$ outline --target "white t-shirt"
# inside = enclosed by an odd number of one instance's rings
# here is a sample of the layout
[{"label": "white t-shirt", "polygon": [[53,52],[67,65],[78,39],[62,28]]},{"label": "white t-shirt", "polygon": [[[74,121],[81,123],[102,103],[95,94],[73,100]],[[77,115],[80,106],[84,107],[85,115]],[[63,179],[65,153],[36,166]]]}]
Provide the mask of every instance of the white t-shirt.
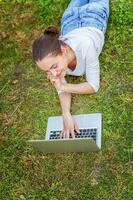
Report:
[{"label": "white t-shirt", "polygon": [[[104,43],[104,38],[105,40],[104,34],[103,32],[96,28],[90,27],[80,27],[82,28],[75,29],[64,35],[60,35],[59,40],[61,40],[63,41],[71,47],[75,53],[77,61],[77,63],[76,67],[72,72],[72,70],[68,68],[67,71],[67,75],[81,76],[85,74],[86,78],[86,80],[94,89],[97,92],[100,86],[100,71],[99,60],[99,56],[102,50]],[[57,90],[58,94],[61,92]]]}]

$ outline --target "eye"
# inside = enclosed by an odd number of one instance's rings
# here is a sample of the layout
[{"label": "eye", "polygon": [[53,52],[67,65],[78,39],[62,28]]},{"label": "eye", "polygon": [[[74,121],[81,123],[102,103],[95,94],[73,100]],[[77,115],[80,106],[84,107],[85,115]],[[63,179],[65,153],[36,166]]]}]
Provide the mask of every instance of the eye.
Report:
[{"label": "eye", "polygon": [[53,69],[57,68],[57,66],[56,64],[53,68],[55,68]]}]

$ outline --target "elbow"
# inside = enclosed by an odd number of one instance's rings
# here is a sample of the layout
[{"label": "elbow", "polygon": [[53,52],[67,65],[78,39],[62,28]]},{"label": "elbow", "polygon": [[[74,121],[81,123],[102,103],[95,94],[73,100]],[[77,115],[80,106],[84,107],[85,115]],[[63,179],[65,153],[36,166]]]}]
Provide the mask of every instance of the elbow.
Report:
[{"label": "elbow", "polygon": [[95,93],[97,93],[99,91],[100,87],[99,87],[95,88],[94,94]]},{"label": "elbow", "polygon": [[90,84],[93,91],[92,93],[97,93],[99,91],[100,87],[100,85],[98,85]]},{"label": "elbow", "polygon": [[99,91],[100,87],[101,86],[98,86],[94,88],[94,93],[97,93]]}]

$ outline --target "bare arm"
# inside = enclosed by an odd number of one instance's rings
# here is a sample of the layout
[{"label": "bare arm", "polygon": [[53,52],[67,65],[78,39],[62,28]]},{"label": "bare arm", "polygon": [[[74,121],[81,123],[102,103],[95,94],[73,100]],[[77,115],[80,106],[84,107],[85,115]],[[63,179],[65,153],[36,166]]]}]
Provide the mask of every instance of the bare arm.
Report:
[{"label": "bare arm", "polygon": [[[60,138],[69,138],[70,133],[72,137],[75,137],[74,129],[75,130],[79,133],[79,129],[76,122],[72,116],[70,112],[71,100],[71,93],[66,92],[62,92],[58,90],[57,90],[61,106],[62,110],[63,120],[63,129],[61,133]],[[67,83],[65,79],[64,77],[62,81],[65,83]]]},{"label": "bare arm", "polygon": [[60,138],[69,138],[69,137],[71,133],[72,138],[75,138],[75,134],[74,130],[78,133],[79,133],[79,129],[75,120],[72,116],[70,112],[71,98],[71,93],[67,93],[63,92],[64,93],[60,93],[59,96],[60,101],[62,109],[63,117],[63,129],[60,135]]},{"label": "bare arm", "polygon": [[61,94],[60,92],[59,96],[58,94],[60,102],[62,110],[62,113],[63,115],[67,113],[70,113],[71,99],[71,93],[62,92]]},{"label": "bare arm", "polygon": [[91,85],[87,82],[83,82],[85,83],[76,84],[72,84],[66,83],[67,84],[62,84],[62,89],[61,87],[62,91],[67,92],[73,93],[86,94],[91,94],[95,92],[95,91]]},{"label": "bare arm", "polygon": [[[64,115],[68,113],[70,113],[71,99],[71,93],[65,92],[63,92],[57,89],[57,91],[59,98],[62,110],[62,114]],[[62,77],[62,79],[61,79],[64,84],[68,83],[67,82],[65,78],[66,77]]]}]

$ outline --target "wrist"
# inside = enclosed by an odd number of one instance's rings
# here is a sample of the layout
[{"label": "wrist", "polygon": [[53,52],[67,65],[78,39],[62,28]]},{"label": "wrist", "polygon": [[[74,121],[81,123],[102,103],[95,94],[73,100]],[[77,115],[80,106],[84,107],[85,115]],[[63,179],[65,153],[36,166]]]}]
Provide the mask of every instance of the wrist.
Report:
[{"label": "wrist", "polygon": [[61,91],[65,92],[65,87],[66,83],[62,83],[60,89]]},{"label": "wrist", "polygon": [[62,115],[64,116],[72,114],[69,112],[71,111],[63,111]]}]

